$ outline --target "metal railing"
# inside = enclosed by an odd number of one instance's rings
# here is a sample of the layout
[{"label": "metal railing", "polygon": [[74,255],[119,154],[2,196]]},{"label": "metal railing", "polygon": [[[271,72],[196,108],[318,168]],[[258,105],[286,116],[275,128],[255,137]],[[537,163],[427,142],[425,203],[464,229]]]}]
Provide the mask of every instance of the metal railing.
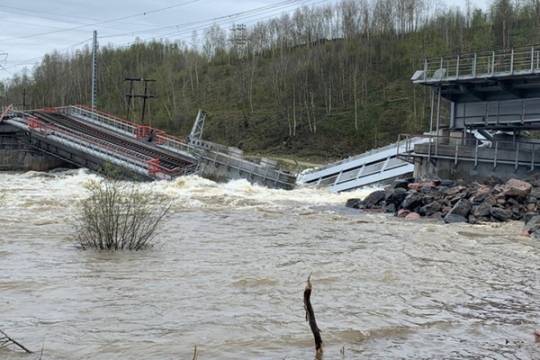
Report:
[{"label": "metal railing", "polygon": [[397,156],[404,160],[410,161],[416,157],[421,157],[429,159],[441,159],[452,160],[456,166],[461,161],[474,162],[475,168],[480,163],[491,163],[495,169],[499,164],[513,165],[515,170],[520,166],[528,167],[530,171],[535,170],[540,164],[540,142],[517,139],[512,141],[504,140],[482,140],[464,136],[460,137],[429,135],[420,136],[426,139],[425,143],[419,144],[412,142],[412,139],[420,137],[417,135],[401,134],[398,138]]},{"label": "metal railing", "polygon": [[89,107],[82,105],[75,106],[70,106],[59,108],[55,108],[60,112],[74,116],[82,116],[85,118],[99,123],[115,130],[119,130],[125,134],[126,133],[135,138],[139,138],[139,131],[141,127],[155,130],[155,143],[159,146],[167,147],[192,155],[198,155],[201,151],[196,147],[192,146],[184,142],[179,138],[169,135],[158,129],[154,129],[147,126],[139,125],[115,116],[98,110],[92,111]]},{"label": "metal railing", "polygon": [[77,117],[82,117],[99,123],[131,135],[131,136],[136,137],[138,125],[128,121],[107,113],[96,110],[92,111],[92,109],[84,105],[77,105],[75,106],[69,106],[53,108],[58,112]]},{"label": "metal railing", "polygon": [[421,76],[413,80],[416,82],[435,82],[445,80],[451,80],[466,79],[495,76],[502,76],[516,74],[527,74],[540,72],[540,45],[518,48],[513,49],[477,52],[447,57],[425,59]]},{"label": "metal railing", "polygon": [[15,122],[24,124],[29,131],[37,133],[48,138],[56,138],[61,140],[64,144],[69,143],[74,147],[81,151],[88,153],[89,151],[103,155],[111,158],[115,158],[127,164],[129,168],[139,171],[151,176],[168,178],[184,172],[184,169],[175,168],[169,169],[161,165],[155,163],[156,159],[133,150],[87,135],[44,122],[32,116],[26,116]]}]

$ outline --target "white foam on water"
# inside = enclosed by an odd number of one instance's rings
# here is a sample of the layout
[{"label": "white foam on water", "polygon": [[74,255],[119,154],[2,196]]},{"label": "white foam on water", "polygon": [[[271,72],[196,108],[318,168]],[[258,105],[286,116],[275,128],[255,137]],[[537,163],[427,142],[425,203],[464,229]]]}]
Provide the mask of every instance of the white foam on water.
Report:
[{"label": "white foam on water", "polygon": [[[333,193],[326,189],[319,189],[302,187],[292,190],[272,189],[259,185],[250,183],[246,180],[235,180],[225,183],[219,183],[197,176],[187,176],[168,181],[159,181],[135,183],[140,189],[154,192],[171,198],[176,206],[189,208],[222,207],[230,207],[235,208],[265,206],[327,206],[344,204],[348,198],[363,198],[377,188],[365,188],[345,193]],[[88,194],[86,187],[91,181],[98,181],[103,178],[84,169],[47,172],[6,173],[0,174],[0,186],[4,191],[7,203],[11,206],[18,206],[34,208],[61,206],[70,206],[78,200],[85,198]]]}]

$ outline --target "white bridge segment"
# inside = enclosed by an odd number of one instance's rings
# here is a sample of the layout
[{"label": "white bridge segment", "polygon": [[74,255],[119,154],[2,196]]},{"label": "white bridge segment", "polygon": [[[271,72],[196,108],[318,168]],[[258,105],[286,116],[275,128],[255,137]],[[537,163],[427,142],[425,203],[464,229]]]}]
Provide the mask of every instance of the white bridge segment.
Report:
[{"label": "white bridge segment", "polygon": [[298,184],[311,185],[322,187],[328,187],[333,192],[338,192],[352,190],[364,186],[389,180],[403,175],[410,174],[414,171],[414,165],[398,158],[399,154],[406,149],[410,149],[412,145],[426,142],[426,138],[417,138],[407,139],[407,147],[404,141],[399,142],[352,157],[317,169],[300,174],[297,180]]}]

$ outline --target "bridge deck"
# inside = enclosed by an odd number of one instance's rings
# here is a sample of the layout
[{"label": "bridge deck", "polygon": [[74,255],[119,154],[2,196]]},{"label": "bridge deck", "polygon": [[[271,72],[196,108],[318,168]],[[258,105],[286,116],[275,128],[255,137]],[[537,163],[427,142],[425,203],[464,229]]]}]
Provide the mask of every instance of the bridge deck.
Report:
[{"label": "bridge deck", "polygon": [[192,163],[171,155],[154,147],[148,146],[137,140],[128,138],[82,122],[73,117],[57,113],[50,113],[38,111],[34,111],[32,114],[46,122],[77,133],[82,133],[88,136],[105,141],[110,143],[149,157],[149,159],[160,159],[159,163],[164,167],[172,171],[183,167]]}]

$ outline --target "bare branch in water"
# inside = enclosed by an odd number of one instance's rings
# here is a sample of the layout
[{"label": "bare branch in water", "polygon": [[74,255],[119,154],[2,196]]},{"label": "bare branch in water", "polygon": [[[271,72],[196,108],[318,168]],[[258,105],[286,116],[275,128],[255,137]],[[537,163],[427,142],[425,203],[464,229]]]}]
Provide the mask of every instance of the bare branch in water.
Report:
[{"label": "bare branch in water", "polygon": [[10,345],[14,345],[21,349],[27,353],[34,353],[31,351],[23,345],[12,338],[5,333],[4,331],[0,330],[0,348],[3,347],[7,347]]},{"label": "bare branch in water", "polygon": [[306,320],[309,324],[311,330],[313,334],[315,343],[316,355],[318,359],[322,357],[323,349],[322,344],[323,344],[319,329],[316,320],[314,311],[310,301],[312,290],[311,277],[311,273],[308,277],[306,285],[304,292],[304,305],[306,313]]},{"label": "bare branch in water", "polygon": [[192,360],[198,360],[198,349],[196,345],[194,347],[193,357]]}]

